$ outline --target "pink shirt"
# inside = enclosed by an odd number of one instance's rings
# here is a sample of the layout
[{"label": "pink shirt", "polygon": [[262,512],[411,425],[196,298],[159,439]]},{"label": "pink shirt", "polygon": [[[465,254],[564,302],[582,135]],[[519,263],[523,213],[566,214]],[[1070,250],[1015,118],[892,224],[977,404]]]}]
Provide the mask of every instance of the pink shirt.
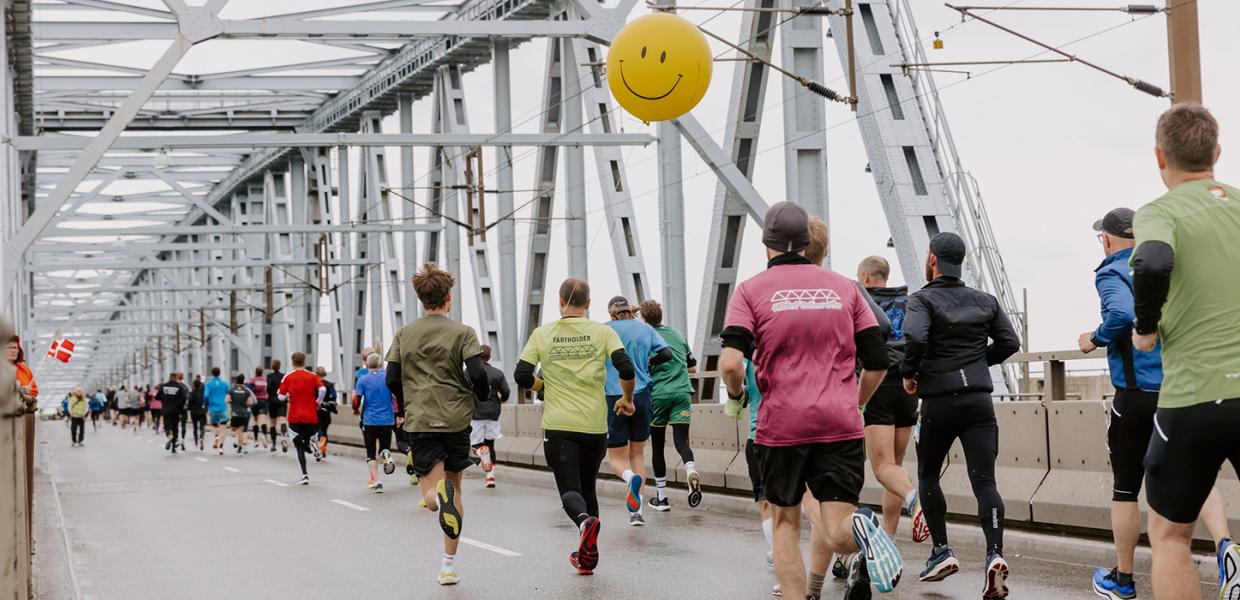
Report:
[{"label": "pink shirt", "polygon": [[755,335],[754,362],[758,387],[762,393],[755,442],[767,446],[788,446],[833,442],[864,438],[864,428],[858,406],[855,333],[878,324],[855,283],[834,272],[811,264],[788,264],[775,266],[740,284],[730,300],[725,326],[745,328]]}]

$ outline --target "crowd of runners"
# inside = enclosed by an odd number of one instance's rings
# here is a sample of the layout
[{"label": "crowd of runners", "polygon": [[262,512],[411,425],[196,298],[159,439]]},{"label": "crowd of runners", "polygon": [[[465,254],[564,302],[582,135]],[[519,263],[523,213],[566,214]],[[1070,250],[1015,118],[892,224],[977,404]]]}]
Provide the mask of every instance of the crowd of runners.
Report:
[{"label": "crowd of runners", "polygon": [[[945,497],[938,478],[955,441],[962,446],[987,552],[978,577],[983,599],[1009,596],[1009,566],[1004,557],[1004,502],[994,479],[1000,432],[995,417],[992,372],[1021,348],[1017,332],[994,297],[965,284],[968,248],[959,236],[944,231],[929,239],[924,288],[888,287],[891,265],[878,255],[862,260],[854,280],[822,267],[828,249],[826,225],[795,204],[781,201],[766,212],[762,232],[768,268],[734,288],[723,323],[718,371],[727,392],[724,413],[750,423],[744,451],[767,545],[766,560],[778,575],[777,596],[819,598],[828,575],[846,580],[845,600],[862,600],[909,582],[895,539],[903,521],[913,542],[931,541],[915,578],[925,586],[965,569],[948,543]],[[1115,208],[1093,225],[1107,257],[1095,272],[1103,323],[1077,340],[1083,353],[1106,347],[1115,394],[1107,434],[1114,484],[1112,516],[1117,563],[1097,570],[1091,586],[1098,595],[1115,600],[1134,599],[1133,554],[1142,530],[1137,495],[1145,485],[1156,598],[1198,599],[1200,590],[1189,552],[1193,529],[1200,516],[1216,542],[1221,599],[1240,599],[1240,547],[1231,542],[1222,497],[1213,484],[1225,459],[1240,471],[1240,447],[1230,435],[1240,427],[1240,353],[1230,350],[1240,336],[1240,276],[1240,191],[1213,179],[1219,128],[1208,110],[1186,102],[1167,111],[1157,123],[1156,156],[1168,193],[1139,210]],[[591,286],[571,277],[558,290],[560,317],[533,330],[510,374],[518,387],[542,399],[543,451],[565,514],[577,528],[568,560],[584,576],[600,568],[600,506],[597,477],[604,458],[624,486],[629,526],[645,525],[644,506],[669,511],[667,429],[683,466],[690,508],[704,501],[689,434],[696,363],[683,333],[664,325],[660,303],[615,296],[606,303],[607,323],[590,320]],[[500,412],[513,392],[472,328],[450,318],[454,275],[428,263],[411,280],[425,315],[396,331],[389,348],[364,348],[347,405],[360,419],[370,490],[383,491],[382,476],[394,473],[393,438],[424,509],[436,512],[444,544],[439,584],[459,583],[456,559],[464,521],[462,472],[478,464],[493,489]],[[179,372],[160,385],[74,392],[65,401],[75,445],[81,442],[87,418],[106,411],[118,428],[164,430],[167,452],[185,451],[187,422],[192,426],[192,445],[203,452],[211,428],[211,451],[241,453],[295,449],[303,484],[308,484],[307,456],[324,459],[332,414],[339,410],[336,386],[296,351],[286,374],[280,360],[226,380],[218,368],[188,386]],[[880,512],[859,505],[868,460],[871,473],[884,489]],[[910,443],[915,443],[917,475],[914,481],[902,465]],[[811,525],[808,568],[801,547],[803,521]],[[653,492],[648,489],[644,451],[652,443]]]}]

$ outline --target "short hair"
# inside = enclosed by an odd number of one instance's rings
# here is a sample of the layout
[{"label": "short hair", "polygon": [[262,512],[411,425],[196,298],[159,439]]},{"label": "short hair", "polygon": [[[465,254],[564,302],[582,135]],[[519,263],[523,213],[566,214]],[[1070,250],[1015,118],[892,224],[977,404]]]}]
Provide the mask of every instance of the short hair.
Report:
[{"label": "short hair", "polygon": [[303,352],[296,352],[291,355],[291,361],[294,367],[304,367],[306,364],[306,354]]},{"label": "short hair", "polygon": [[428,262],[424,264],[421,270],[413,276],[412,282],[416,295],[426,309],[431,310],[439,309],[445,306],[455,281],[453,274],[440,268],[433,263]]},{"label": "short hair", "polygon": [[1156,129],[1156,144],[1162,151],[1168,166],[1187,172],[1199,172],[1212,170],[1215,162],[1219,133],[1218,123],[1209,110],[1200,104],[1193,102],[1182,102],[1174,105],[1159,117]]},{"label": "short hair", "polygon": [[639,310],[643,319],[646,323],[652,326],[656,326],[662,324],[663,318],[663,312],[662,307],[656,300],[647,300],[640,303]]},{"label": "short hair", "polygon": [[212,371],[212,375],[218,377],[221,373],[221,369],[218,367],[213,367],[211,373]]},{"label": "short hair", "polygon": [[804,256],[812,263],[816,265],[821,265],[827,256],[828,250],[829,238],[827,225],[820,219],[812,216],[809,220],[809,233],[810,241],[804,252]]},{"label": "short hair", "polygon": [[234,378],[234,382],[238,384],[244,384],[245,380],[245,376],[242,374],[237,374]]},{"label": "short hair", "polygon": [[590,289],[589,284],[584,280],[579,278],[571,277],[564,280],[560,286],[559,295],[561,301],[566,305],[579,308],[584,308],[590,300]]},{"label": "short hair", "polygon": [[380,367],[382,363],[381,357],[377,353],[371,352],[367,357],[366,362],[366,366],[372,369],[376,369]]},{"label": "short hair", "polygon": [[876,255],[867,257],[861,261],[858,267],[858,272],[868,274],[876,278],[884,281],[888,280],[890,273],[890,267],[889,263],[885,258]]},{"label": "short hair", "polygon": [[326,375],[326,371],[325,367],[321,366],[316,366],[314,370],[316,374],[322,373],[321,377]]},{"label": "short hair", "polygon": [[254,374],[256,377],[264,375],[263,374],[263,369],[261,366],[257,366],[255,370]]},{"label": "short hair", "polygon": [[176,381],[177,379],[177,373],[175,372],[171,372],[168,377],[169,377],[168,381]]},{"label": "short hair", "polygon": [[371,354],[375,352],[374,348],[368,347],[363,347],[360,353],[364,360]]},{"label": "short hair", "polygon": [[483,361],[486,362],[490,361],[492,357],[492,348],[488,345],[481,345],[481,353],[480,355]]},{"label": "short hair", "polygon": [[282,365],[281,361],[278,359],[272,359],[270,362],[270,367],[272,371],[278,371]]}]

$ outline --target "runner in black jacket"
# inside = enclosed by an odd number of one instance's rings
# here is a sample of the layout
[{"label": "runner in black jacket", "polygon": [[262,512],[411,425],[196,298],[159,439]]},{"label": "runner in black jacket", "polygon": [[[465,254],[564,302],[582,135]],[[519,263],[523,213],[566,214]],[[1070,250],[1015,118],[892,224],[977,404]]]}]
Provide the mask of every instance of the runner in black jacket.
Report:
[{"label": "runner in black jacket", "polygon": [[994,296],[965,286],[961,278],[966,245],[955,233],[942,233],[931,240],[926,272],[928,285],[908,298],[904,327],[906,346],[901,370],[906,390],[911,394],[920,393],[922,400],[918,456],[919,493],[935,547],[920,577],[921,581],[939,581],[960,569],[948,545],[945,520],[946,503],[939,481],[944,459],[957,437],[963,445],[974,495],[978,501],[979,517],[987,542],[987,567],[983,598],[1006,598],[1008,567],[1002,556],[1004,506],[995,484],[994,465],[998,450],[998,430],[993,406],[990,367],[1001,363],[1020,349],[1019,337]]},{"label": "runner in black jacket", "polygon": [[173,454],[177,454],[178,436],[180,425],[189,396],[189,391],[183,384],[178,381],[177,374],[173,373],[169,377],[168,381],[162,384],[156,394],[162,405],[162,417],[165,428],[167,440],[165,448]]}]

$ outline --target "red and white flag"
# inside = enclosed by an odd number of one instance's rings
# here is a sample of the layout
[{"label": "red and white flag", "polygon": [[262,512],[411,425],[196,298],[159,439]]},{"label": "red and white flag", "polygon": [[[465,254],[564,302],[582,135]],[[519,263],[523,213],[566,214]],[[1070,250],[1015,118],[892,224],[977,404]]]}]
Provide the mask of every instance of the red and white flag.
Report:
[{"label": "red and white flag", "polygon": [[58,350],[59,342],[58,340],[54,340],[51,344],[47,353],[47,357],[51,358],[55,358]]},{"label": "red and white flag", "polygon": [[75,346],[73,342],[68,339],[53,341],[47,355],[64,363],[69,362],[73,355]]}]

